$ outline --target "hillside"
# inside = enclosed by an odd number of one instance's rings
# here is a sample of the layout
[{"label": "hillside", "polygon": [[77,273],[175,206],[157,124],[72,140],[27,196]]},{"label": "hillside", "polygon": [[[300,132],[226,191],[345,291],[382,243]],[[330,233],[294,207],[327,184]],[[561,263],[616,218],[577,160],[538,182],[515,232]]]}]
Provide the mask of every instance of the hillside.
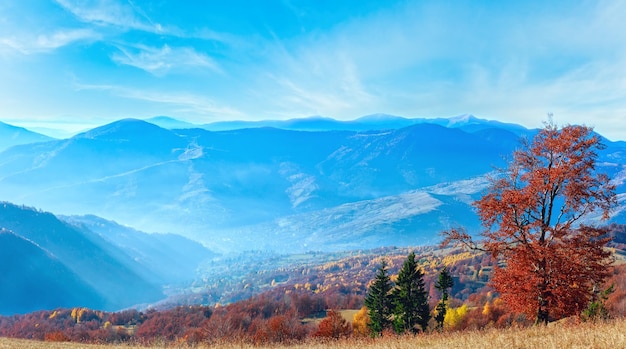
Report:
[{"label": "hillside", "polygon": [[28,144],[32,143],[43,142],[54,140],[53,138],[31,131],[21,127],[18,127],[1,122],[0,123],[0,151],[2,151],[16,145]]},{"label": "hillside", "polygon": [[62,307],[80,306],[96,308],[101,308],[107,306],[104,298],[96,289],[86,284],[80,277],[67,267],[57,258],[34,243],[7,230],[2,229],[0,233],[0,286],[0,314],[24,313],[38,310]]},{"label": "hillside", "polygon": [[197,267],[204,259],[215,256],[199,244],[177,236],[169,235],[150,235],[118,226],[111,222],[93,217],[72,219],[73,224],[65,223],[52,214],[5,202],[0,204],[0,226],[2,230],[0,248],[2,287],[0,302],[0,314],[22,313],[42,309],[76,306],[107,310],[115,310],[139,304],[154,302],[164,297],[163,286],[194,279]]},{"label": "hillside", "polygon": [[[433,286],[438,272],[446,265],[453,276],[455,285],[451,291],[450,312],[464,311],[447,320],[443,334],[435,331],[415,337],[395,336],[367,340],[369,344],[401,343],[405,340],[438,340],[439,336],[452,338],[469,329],[507,333],[532,325],[525,316],[511,312],[486,283],[491,272],[493,263],[487,255],[462,251],[419,247],[408,249],[390,248],[329,254],[313,253],[305,255],[276,255],[270,257],[252,253],[242,254],[241,258],[206,264],[207,269],[230,265],[202,286],[198,285],[194,294],[181,295],[147,310],[130,309],[113,313],[81,308],[46,310],[18,316],[0,317],[0,336],[36,339],[50,341],[69,340],[84,343],[121,342],[162,345],[166,343],[195,346],[214,345],[317,345],[336,346],[365,344],[357,331],[351,334],[350,339],[336,340],[328,338],[321,342],[314,334],[319,323],[327,314],[327,309],[353,309],[342,313],[353,323],[352,317],[362,305],[365,292],[382,260],[389,262],[391,279],[393,280],[409,251],[416,251],[420,267],[424,270],[431,310],[441,296]],[[626,265],[619,263],[607,284],[615,284],[617,288],[605,303],[613,316],[623,318],[626,299]],[[579,322],[573,318],[540,328],[547,329]],[[622,227],[613,233],[621,237],[626,231]],[[585,323],[580,325],[590,330],[597,324]],[[624,259],[623,251],[616,251],[618,257]],[[223,298],[212,298],[216,294]]]},{"label": "hillside", "polygon": [[198,266],[203,262],[215,258],[216,254],[207,249],[199,243],[175,234],[148,234],[93,215],[87,216],[61,216],[60,219],[83,230],[92,231],[117,248],[148,272],[147,277],[153,282],[160,284],[172,284],[191,281],[195,278]]},{"label": "hillside", "polygon": [[[104,302],[96,303],[95,307],[106,309],[118,309],[146,302],[155,301],[163,296],[159,286],[148,281],[142,276],[143,270],[129,258],[92,232],[80,231],[67,224],[60,221],[52,214],[28,208],[20,207],[4,202],[0,207],[0,226],[29,241],[48,253],[56,259],[98,293]],[[18,276],[26,266],[20,263],[10,265]],[[33,272],[44,278],[48,277],[46,268],[42,266]],[[8,253],[8,246],[1,246],[4,253]],[[14,301],[11,299],[3,299],[2,303]]]}]

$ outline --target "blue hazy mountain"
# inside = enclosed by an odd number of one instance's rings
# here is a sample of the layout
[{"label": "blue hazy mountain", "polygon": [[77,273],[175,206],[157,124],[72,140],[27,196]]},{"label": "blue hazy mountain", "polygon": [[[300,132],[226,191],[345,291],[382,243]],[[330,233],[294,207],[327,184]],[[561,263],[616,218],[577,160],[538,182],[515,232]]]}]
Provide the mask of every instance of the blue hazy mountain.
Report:
[{"label": "blue hazy mountain", "polygon": [[[12,233],[2,237],[8,244],[0,244],[0,255],[8,259],[2,266],[7,275],[14,275],[6,282],[14,282],[24,285],[16,288],[11,287],[12,291],[31,285],[39,280],[44,284],[49,284],[53,289],[49,290],[37,287],[21,296],[30,297],[33,305],[41,301],[43,306],[47,304],[48,300],[67,299],[62,305],[69,306],[86,306],[102,309],[114,310],[160,299],[163,295],[160,286],[147,280],[140,265],[95,233],[79,229],[61,221],[53,214],[4,202],[0,206],[0,228]],[[13,311],[31,311],[35,309],[26,307],[28,300],[19,297],[15,298],[0,298],[1,308]],[[53,291],[58,293],[39,296],[33,296],[34,289],[44,293]],[[15,256],[15,251],[21,251],[24,262]],[[16,304],[16,308],[10,309],[10,304]],[[65,285],[77,288],[68,290]],[[18,308],[17,304],[26,304]]]},{"label": "blue hazy mountain", "polygon": [[1,201],[0,206],[0,296],[0,314],[24,313],[42,309],[51,309],[59,307],[87,307],[95,309],[116,310],[140,304],[150,303],[164,298],[163,287],[188,283],[195,279],[198,266],[216,255],[197,242],[172,234],[147,234],[95,216],[58,217],[50,213]]},{"label": "blue hazy mountain", "polygon": [[65,216],[59,217],[64,221],[83,230],[94,232],[109,243],[113,245],[139,265],[141,269],[148,272],[146,276],[149,280],[161,284],[169,284],[193,280],[197,268],[200,263],[217,255],[199,243],[175,234],[149,234],[129,227],[123,226],[115,222],[91,215],[86,216]]},{"label": "blue hazy mountain", "polygon": [[[526,134],[530,131],[519,125],[491,120],[480,119],[470,114],[465,114],[450,118],[407,118],[385,114],[374,114],[347,121],[342,121],[320,116],[282,120],[240,121],[223,121],[200,125],[192,125],[211,131],[225,131],[249,128],[259,128],[268,127],[299,131],[359,131],[399,129],[417,124],[434,124],[450,128],[459,128],[469,132],[492,128],[506,129],[517,134]],[[193,128],[191,127],[177,127],[181,128]]]},{"label": "blue hazy mountain", "polygon": [[150,118],[144,120],[148,122],[158,126],[165,129],[180,129],[197,128],[201,126],[194,124],[176,119],[171,117],[165,116],[157,116]]},{"label": "blue hazy mountain", "polygon": [[[503,167],[521,138],[535,133],[520,126],[479,119],[469,115],[448,119],[408,119],[378,115],[361,118],[365,130],[341,129],[304,131],[272,127],[247,127],[224,131],[210,131],[198,128],[169,130],[145,121],[126,119],[88,131],[66,140],[17,146],[0,153],[0,191],[5,199],[68,215],[95,214],[144,231],[178,233],[198,240],[213,250],[256,249],[334,250],[348,246],[362,248],[384,245],[412,245],[434,241],[441,230],[457,224],[467,225],[472,232],[480,229],[471,204],[486,186],[485,176],[497,167]],[[618,192],[624,193],[626,150],[622,143],[608,143],[602,154],[601,170],[608,171],[619,183]],[[348,123],[319,118],[307,120],[309,127],[314,127]]]},{"label": "blue hazy mountain", "polygon": [[53,138],[28,130],[24,128],[15,126],[0,122],[0,151],[2,151],[13,146],[18,145],[40,142],[44,142],[48,141],[53,140]]},{"label": "blue hazy mountain", "polygon": [[0,286],[0,315],[11,315],[17,313],[25,313],[43,309],[52,309],[60,307],[87,307],[100,308],[105,307],[107,303],[102,295],[94,288],[88,284],[56,257],[33,242],[6,229],[0,229]]}]

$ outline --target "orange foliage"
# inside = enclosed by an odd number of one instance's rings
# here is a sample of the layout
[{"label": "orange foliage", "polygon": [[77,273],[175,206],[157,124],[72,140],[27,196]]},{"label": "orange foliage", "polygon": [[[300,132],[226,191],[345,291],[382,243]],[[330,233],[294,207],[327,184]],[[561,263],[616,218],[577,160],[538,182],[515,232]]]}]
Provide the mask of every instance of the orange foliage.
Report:
[{"label": "orange foliage", "polygon": [[337,339],[350,336],[352,329],[350,324],[342,317],[340,313],[334,310],[329,310],[326,317],[321,321],[316,332],[313,334],[315,337],[332,338]]},{"label": "orange foliage", "polygon": [[482,246],[477,246],[463,230],[450,231],[445,242],[456,242],[485,250],[504,261],[503,265],[495,269],[492,284],[513,311],[525,313],[542,323],[578,313],[587,306],[594,286],[601,285],[609,273],[610,253],[603,248],[610,239],[604,238],[607,230],[581,225],[581,220],[596,210],[606,219],[610,210],[616,203],[615,189],[606,175],[595,173],[596,151],[601,148],[599,136],[593,134],[591,128],[583,126],[566,126],[561,129],[550,123],[525,147],[515,152],[513,161],[503,175],[493,180],[487,194],[475,203],[480,217],[487,230],[483,234],[484,240]]},{"label": "orange foliage", "polygon": [[46,333],[44,337],[44,340],[48,342],[65,342],[70,341],[70,338],[61,331],[53,331],[55,332]]}]

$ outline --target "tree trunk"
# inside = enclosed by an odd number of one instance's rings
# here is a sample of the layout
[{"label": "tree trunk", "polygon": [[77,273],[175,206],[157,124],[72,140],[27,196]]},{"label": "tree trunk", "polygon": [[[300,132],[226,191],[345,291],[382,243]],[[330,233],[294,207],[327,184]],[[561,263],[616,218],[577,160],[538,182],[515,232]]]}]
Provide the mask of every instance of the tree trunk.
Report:
[{"label": "tree trunk", "polygon": [[536,324],[542,324],[547,325],[549,321],[548,292],[547,287],[548,283],[547,268],[547,262],[545,257],[539,262],[539,272],[541,277],[541,281],[539,285],[539,289],[538,306]]},{"label": "tree trunk", "polygon": [[547,305],[547,301],[543,295],[539,299],[539,305],[537,315],[536,324],[540,324],[547,325],[549,321],[549,310]]}]

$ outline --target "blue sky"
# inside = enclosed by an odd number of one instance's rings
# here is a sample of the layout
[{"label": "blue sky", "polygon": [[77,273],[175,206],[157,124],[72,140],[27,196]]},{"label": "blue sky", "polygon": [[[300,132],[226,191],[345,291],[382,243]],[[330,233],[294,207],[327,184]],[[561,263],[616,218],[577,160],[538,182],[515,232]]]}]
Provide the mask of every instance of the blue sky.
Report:
[{"label": "blue sky", "polygon": [[378,112],[409,117],[446,117],[470,113],[482,118],[518,123],[537,128],[550,112],[557,123],[588,124],[612,140],[626,138],[626,1],[345,1],[304,0],[214,1],[156,0],[7,0],[0,2],[0,120],[19,125],[78,129],[127,117],[146,118],[163,114],[198,124],[233,119],[243,120],[282,119],[319,115],[346,120]]}]

